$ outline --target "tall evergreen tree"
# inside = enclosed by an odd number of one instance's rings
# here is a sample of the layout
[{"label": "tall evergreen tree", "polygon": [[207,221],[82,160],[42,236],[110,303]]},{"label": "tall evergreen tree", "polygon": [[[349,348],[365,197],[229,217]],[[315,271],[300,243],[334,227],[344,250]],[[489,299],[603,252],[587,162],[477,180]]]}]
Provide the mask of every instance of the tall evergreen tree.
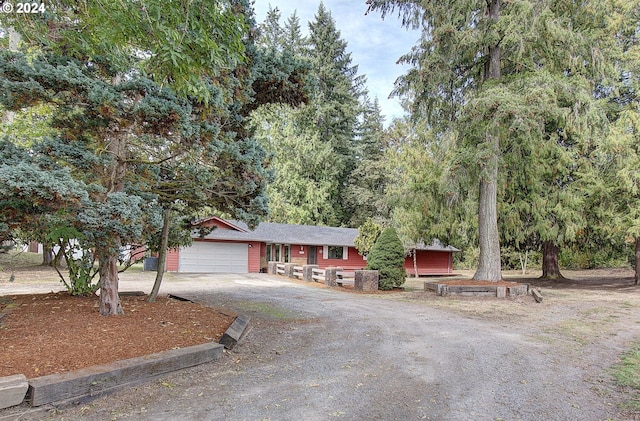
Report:
[{"label": "tall evergreen tree", "polygon": [[271,168],[275,174],[274,180],[266,187],[270,205],[270,213],[269,217],[272,222],[316,225],[335,225],[340,223],[339,217],[331,201],[331,195],[337,188],[339,174],[334,165],[334,153],[330,145],[320,139],[313,126],[300,124],[301,119],[300,115],[306,113],[304,105],[299,111],[287,106],[262,107],[253,114],[253,121],[256,126],[256,136],[263,146],[271,155]]},{"label": "tall evergreen tree", "polygon": [[[586,201],[587,217],[589,222],[582,235],[588,246],[602,247],[601,243],[618,244],[625,242],[634,245],[635,284],[640,286],[640,118],[640,61],[639,57],[640,47],[637,24],[640,19],[640,2],[622,2],[621,9],[609,10],[607,22],[609,51],[615,53],[615,62],[618,66],[618,81],[609,85],[603,83],[596,92],[598,96],[608,101],[610,118],[612,122],[607,136],[600,137],[590,147],[582,160],[581,184]],[[594,244],[597,240],[601,244]]]},{"label": "tall evergreen tree", "polygon": [[[352,65],[346,42],[342,40],[329,11],[321,4],[313,22],[309,23],[310,33],[308,38],[301,36],[299,20],[294,13],[282,27],[280,23],[280,13],[272,9],[260,28],[264,31],[259,43],[266,68],[278,69],[283,66],[272,66],[270,62],[302,63],[308,66],[307,79],[294,81],[309,88],[308,98],[298,104],[288,101],[292,105],[307,104],[299,107],[270,107],[256,110],[252,116],[256,133],[262,144],[271,153],[275,179],[268,189],[271,210],[270,219],[278,222],[341,225],[357,222],[358,218],[351,219],[353,209],[348,202],[349,194],[346,189],[357,159],[364,159],[357,145],[361,141],[366,142],[365,137],[374,137],[374,123],[368,124],[359,134],[362,110],[359,103],[363,78],[357,75],[357,66]],[[372,121],[379,117],[373,115],[378,111],[370,111],[368,118]],[[282,73],[273,72],[273,80]]]},{"label": "tall evergreen tree", "polygon": [[355,165],[354,145],[360,98],[365,77],[357,75],[358,67],[352,64],[351,54],[347,50],[347,43],[343,40],[330,13],[321,2],[313,20],[309,24],[309,45],[307,54],[313,69],[315,90],[309,111],[309,121],[315,125],[321,140],[330,143],[334,153],[334,166],[339,170],[338,182],[329,199],[333,206],[338,209],[340,224],[348,224],[349,217],[343,209],[342,201],[347,180]]},{"label": "tall evergreen tree", "polygon": [[[594,82],[605,75],[608,70],[607,53],[603,46],[599,26],[615,2],[533,0],[513,3],[496,0],[440,2],[426,1],[417,2],[368,0],[369,10],[379,10],[384,15],[398,10],[405,25],[421,28],[423,33],[420,43],[401,60],[414,66],[399,83],[397,91],[412,98],[414,116],[425,116],[438,135],[452,132],[459,141],[457,159],[471,166],[479,183],[478,230],[480,261],[473,279],[500,280],[501,276],[498,225],[498,188],[503,164],[510,165],[510,149],[514,145],[540,139],[550,139],[560,129],[579,133],[584,126],[592,108]],[[579,18],[581,25],[571,25]],[[547,120],[557,124],[546,125]]]},{"label": "tall evergreen tree", "polygon": [[[452,156],[455,152],[455,139],[439,138],[424,123],[412,122],[407,119],[396,119],[386,131],[387,143],[384,159],[386,171],[390,174],[385,199],[391,209],[391,218],[402,240],[408,245],[422,243],[430,244],[435,239],[464,248],[474,247],[477,240],[477,226],[472,214],[477,208],[477,193],[468,187],[466,166],[455,164]],[[444,166],[443,162],[453,162],[448,166]]]},{"label": "tall evergreen tree", "polygon": [[344,192],[343,199],[346,214],[349,215],[348,225],[355,227],[359,226],[370,218],[389,218],[389,209],[386,205],[384,198],[386,187],[389,181],[389,174],[384,162],[385,140],[383,123],[384,119],[377,98],[372,101],[365,97],[362,104],[363,110],[362,117],[358,124],[357,138],[354,143],[353,151],[354,155],[354,170],[350,173]]},{"label": "tall evergreen tree", "polygon": [[290,51],[295,56],[303,56],[307,43],[307,39],[302,34],[300,21],[296,11],[292,15],[287,18],[284,28],[283,44],[286,50]]}]

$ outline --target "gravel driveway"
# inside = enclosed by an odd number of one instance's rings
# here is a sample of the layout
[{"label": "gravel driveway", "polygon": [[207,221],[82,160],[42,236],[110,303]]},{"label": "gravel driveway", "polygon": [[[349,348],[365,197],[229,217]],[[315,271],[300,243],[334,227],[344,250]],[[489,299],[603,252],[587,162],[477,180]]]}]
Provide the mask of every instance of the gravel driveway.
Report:
[{"label": "gravel driveway", "polygon": [[[22,419],[226,420],[520,420],[622,420],[618,405],[625,395],[613,386],[608,369],[631,340],[640,338],[639,290],[620,292],[621,296],[603,301],[588,294],[574,300],[563,291],[553,291],[542,305],[527,297],[515,300],[443,298],[420,292],[374,295],[350,293],[267,275],[169,275],[161,291],[175,293],[212,306],[222,306],[252,317],[251,328],[240,344],[219,361],[179,372],[150,383],[81,405],[24,414]],[[123,278],[121,289],[149,289],[152,284]]]}]

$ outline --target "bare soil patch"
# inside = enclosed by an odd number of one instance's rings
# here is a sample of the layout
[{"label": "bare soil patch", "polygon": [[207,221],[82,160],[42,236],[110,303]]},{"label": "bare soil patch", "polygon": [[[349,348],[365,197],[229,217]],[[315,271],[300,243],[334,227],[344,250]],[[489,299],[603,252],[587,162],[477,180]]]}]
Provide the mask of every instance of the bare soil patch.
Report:
[{"label": "bare soil patch", "polygon": [[214,341],[218,341],[237,315],[226,310],[210,308],[199,304],[162,297],[149,304],[143,296],[121,296],[126,315],[105,317],[98,315],[98,297],[76,297],[63,292],[56,293],[0,296],[0,327],[0,377],[22,373],[28,378],[69,371],[91,366]]}]

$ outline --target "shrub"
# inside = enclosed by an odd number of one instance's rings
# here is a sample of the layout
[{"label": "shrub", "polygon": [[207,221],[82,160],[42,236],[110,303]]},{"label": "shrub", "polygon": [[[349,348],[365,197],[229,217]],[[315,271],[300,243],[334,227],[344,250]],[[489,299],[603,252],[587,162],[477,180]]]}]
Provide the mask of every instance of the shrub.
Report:
[{"label": "shrub", "polygon": [[405,251],[394,228],[387,228],[381,233],[367,257],[367,270],[377,270],[379,273],[379,289],[384,290],[388,290],[403,285],[406,279],[406,273],[403,266],[405,258]]}]

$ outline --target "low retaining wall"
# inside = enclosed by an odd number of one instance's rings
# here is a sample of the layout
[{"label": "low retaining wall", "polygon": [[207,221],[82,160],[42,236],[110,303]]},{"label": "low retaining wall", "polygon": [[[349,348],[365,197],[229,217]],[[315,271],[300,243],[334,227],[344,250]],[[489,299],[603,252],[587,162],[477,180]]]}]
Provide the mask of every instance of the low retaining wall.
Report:
[{"label": "low retaining wall", "polygon": [[433,291],[442,296],[451,295],[486,296],[494,296],[500,298],[510,297],[523,295],[527,295],[529,287],[527,284],[517,284],[507,285],[503,283],[494,285],[486,284],[475,284],[471,281],[469,285],[464,285],[456,284],[452,285],[445,282],[430,282],[424,282],[424,291]]},{"label": "low retaining wall", "polygon": [[232,349],[241,339],[247,331],[250,318],[242,315],[237,317],[218,343],[212,342],[119,361],[104,365],[94,366],[59,374],[55,374],[29,379],[22,374],[0,378],[0,410],[21,404],[25,399],[34,407],[52,403],[56,403],[103,395],[128,386],[146,381],[171,372],[217,360],[222,356],[223,348]]}]

